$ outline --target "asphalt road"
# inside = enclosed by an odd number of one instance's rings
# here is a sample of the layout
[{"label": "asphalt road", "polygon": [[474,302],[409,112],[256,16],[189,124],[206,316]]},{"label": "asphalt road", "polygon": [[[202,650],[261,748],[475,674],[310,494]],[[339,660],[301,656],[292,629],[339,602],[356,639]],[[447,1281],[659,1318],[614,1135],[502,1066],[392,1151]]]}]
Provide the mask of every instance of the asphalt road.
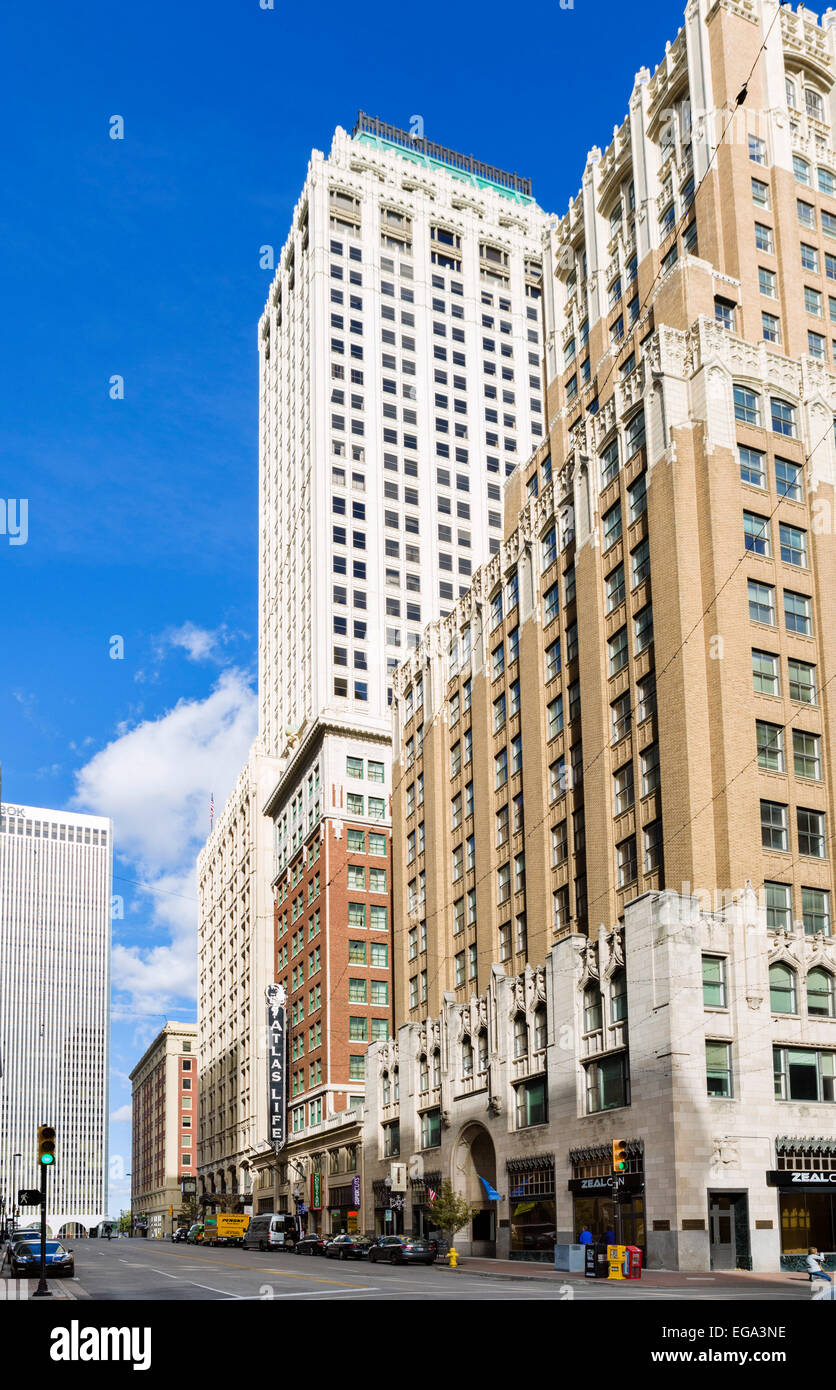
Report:
[{"label": "asphalt road", "polygon": [[539,1300],[562,1301],[618,1300],[667,1301],[810,1300],[807,1284],[741,1285],[740,1290],[694,1281],[686,1286],[663,1288],[642,1283],[615,1286],[604,1281],[551,1281],[544,1283],[537,1279],[486,1277],[468,1273],[466,1266],[454,1272],[445,1267],[370,1265],[365,1261],[335,1261],[289,1254],[264,1254],[239,1248],[205,1248],[162,1241],[122,1240],[75,1240],[76,1278],[66,1282],[69,1297],[107,1301],[272,1301],[317,1299],[475,1301]]}]

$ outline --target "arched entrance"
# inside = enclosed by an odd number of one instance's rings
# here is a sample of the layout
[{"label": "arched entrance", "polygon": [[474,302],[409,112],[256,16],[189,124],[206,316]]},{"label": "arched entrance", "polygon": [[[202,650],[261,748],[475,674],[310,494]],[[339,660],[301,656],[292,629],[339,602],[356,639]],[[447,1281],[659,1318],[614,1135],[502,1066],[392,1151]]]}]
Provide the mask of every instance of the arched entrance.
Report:
[{"label": "arched entrance", "polygon": [[454,1188],[467,1199],[474,1211],[469,1228],[465,1228],[456,1238],[456,1244],[463,1254],[486,1257],[496,1257],[496,1237],[497,1203],[489,1199],[482,1178],[496,1190],[496,1156],[493,1140],[485,1127],[478,1123],[470,1123],[462,1131],[454,1147],[452,1180]]},{"label": "arched entrance", "polygon": [[75,1221],[69,1221],[63,1224],[58,1232],[58,1239],[81,1239],[87,1237],[87,1230],[85,1226],[79,1222]]}]

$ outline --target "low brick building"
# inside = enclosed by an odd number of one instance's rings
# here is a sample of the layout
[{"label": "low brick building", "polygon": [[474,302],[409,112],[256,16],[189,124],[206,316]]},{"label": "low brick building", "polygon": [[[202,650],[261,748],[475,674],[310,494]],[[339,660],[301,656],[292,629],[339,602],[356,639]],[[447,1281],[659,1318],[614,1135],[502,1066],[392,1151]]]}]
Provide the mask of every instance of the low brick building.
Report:
[{"label": "low brick building", "polygon": [[196,1178],[198,1069],[196,1024],[168,1022],[129,1075],[132,1085],[132,1145],[131,1200],[133,1228],[137,1234],[156,1237],[170,1234],[181,1204],[181,1182],[183,1177]]}]

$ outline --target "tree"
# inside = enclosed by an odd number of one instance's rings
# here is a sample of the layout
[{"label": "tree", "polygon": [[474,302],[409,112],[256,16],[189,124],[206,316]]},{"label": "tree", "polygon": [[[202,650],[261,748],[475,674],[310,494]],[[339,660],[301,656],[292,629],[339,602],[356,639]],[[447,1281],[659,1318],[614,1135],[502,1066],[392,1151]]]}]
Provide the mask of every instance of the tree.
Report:
[{"label": "tree", "polygon": [[182,1198],[180,1208],[176,1215],[177,1221],[183,1225],[191,1225],[199,1219],[197,1198],[193,1196]]},{"label": "tree", "polygon": [[131,1225],[131,1214],[129,1210],[122,1209],[117,1225],[119,1232],[129,1232]]},{"label": "tree", "polygon": [[445,1233],[449,1233],[451,1243],[457,1232],[467,1225],[474,1213],[473,1209],[467,1199],[456,1193],[450,1180],[445,1179],[442,1183],[441,1191],[431,1206],[433,1224]]},{"label": "tree", "polygon": [[241,1194],[226,1192],[210,1192],[204,1194],[202,1200],[206,1208],[213,1208],[215,1212],[224,1213],[238,1211],[243,1204],[243,1200]]}]

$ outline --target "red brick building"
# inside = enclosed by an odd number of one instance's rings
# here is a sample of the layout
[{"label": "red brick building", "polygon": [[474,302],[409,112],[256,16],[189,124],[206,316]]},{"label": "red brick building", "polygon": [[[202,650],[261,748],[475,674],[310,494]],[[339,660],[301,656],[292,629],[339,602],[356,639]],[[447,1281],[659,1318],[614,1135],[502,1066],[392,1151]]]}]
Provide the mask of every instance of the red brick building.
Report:
[{"label": "red brick building", "polygon": [[153,1237],[171,1233],[170,1208],[176,1213],[181,1205],[181,1179],[196,1174],[198,1062],[196,1052],[196,1025],[189,1023],[167,1023],[130,1074],[132,1085],[132,1138],[131,1205],[134,1228],[139,1233]]}]

